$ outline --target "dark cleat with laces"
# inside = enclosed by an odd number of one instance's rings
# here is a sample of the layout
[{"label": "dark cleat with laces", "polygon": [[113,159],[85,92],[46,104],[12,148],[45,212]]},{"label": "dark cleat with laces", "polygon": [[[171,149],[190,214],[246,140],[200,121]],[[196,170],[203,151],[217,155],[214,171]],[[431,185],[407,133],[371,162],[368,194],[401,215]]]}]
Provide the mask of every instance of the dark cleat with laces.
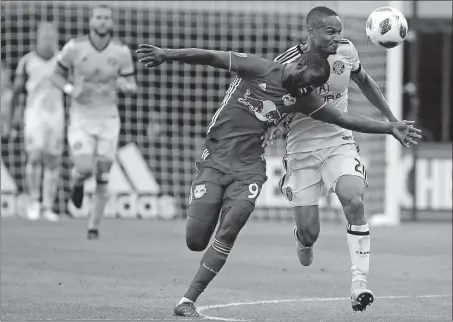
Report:
[{"label": "dark cleat with laces", "polygon": [[183,302],[175,307],[174,310],[174,314],[175,316],[188,317],[194,317],[198,318],[202,316],[198,313],[194,303],[190,302]]}]

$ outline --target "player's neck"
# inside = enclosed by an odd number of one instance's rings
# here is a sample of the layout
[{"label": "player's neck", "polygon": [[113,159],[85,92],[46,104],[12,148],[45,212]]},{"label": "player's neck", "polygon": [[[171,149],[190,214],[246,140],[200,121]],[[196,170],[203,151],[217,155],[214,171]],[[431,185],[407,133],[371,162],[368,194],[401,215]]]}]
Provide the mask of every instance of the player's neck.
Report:
[{"label": "player's neck", "polygon": [[329,55],[330,54],[323,51],[322,51],[317,47],[316,46],[313,42],[309,40],[306,45],[306,47],[303,51],[305,52],[306,51],[318,53],[319,53],[322,57],[327,58]]},{"label": "player's neck", "polygon": [[111,36],[108,32],[106,35],[102,36],[97,33],[93,30],[91,30],[89,36],[90,40],[92,44],[97,50],[101,51],[107,47],[110,41],[111,37]]}]

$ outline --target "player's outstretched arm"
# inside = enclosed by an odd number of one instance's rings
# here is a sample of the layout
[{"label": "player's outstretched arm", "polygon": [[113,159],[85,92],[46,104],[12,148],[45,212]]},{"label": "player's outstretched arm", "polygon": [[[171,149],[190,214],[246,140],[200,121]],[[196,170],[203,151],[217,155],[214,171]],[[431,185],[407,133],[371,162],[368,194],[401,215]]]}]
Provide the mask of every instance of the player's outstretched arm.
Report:
[{"label": "player's outstretched arm", "polygon": [[398,121],[393,114],[378,85],[368,73],[361,67],[359,72],[351,74],[351,78],[358,86],[364,95],[368,100],[372,104],[379,110],[380,110],[387,119],[392,122],[396,122]]},{"label": "player's outstretched arm", "polygon": [[386,122],[378,121],[356,113],[345,113],[333,106],[324,102],[316,96],[313,92],[309,97],[301,101],[302,104],[299,104],[303,113],[315,119],[328,123],[334,124],[349,130],[365,133],[386,134],[392,134],[403,146],[408,147],[418,144],[417,139],[421,138],[421,130],[413,127],[414,121]]},{"label": "player's outstretched arm", "polygon": [[252,55],[223,51],[208,50],[195,48],[179,49],[164,49],[148,44],[141,44],[136,52],[141,57],[138,61],[146,65],[144,66],[150,68],[156,67],[167,61],[178,61],[189,64],[198,65],[206,65],[230,71],[236,72],[239,74],[246,74],[250,76],[258,76],[266,72],[268,67],[266,60]]}]

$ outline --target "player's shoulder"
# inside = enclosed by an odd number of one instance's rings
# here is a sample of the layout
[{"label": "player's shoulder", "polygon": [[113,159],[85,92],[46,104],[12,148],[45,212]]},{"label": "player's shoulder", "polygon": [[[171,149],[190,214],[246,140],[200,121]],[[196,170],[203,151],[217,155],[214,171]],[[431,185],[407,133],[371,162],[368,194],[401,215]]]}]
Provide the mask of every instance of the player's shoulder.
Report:
[{"label": "player's shoulder", "polygon": [[352,57],[356,51],[354,44],[348,39],[347,38],[343,38],[339,41],[339,45],[337,50],[337,54],[340,55],[347,57]]},{"label": "player's shoulder", "polygon": [[64,47],[69,48],[76,48],[84,45],[89,43],[89,36],[87,35],[81,35],[72,38],[68,40]]}]

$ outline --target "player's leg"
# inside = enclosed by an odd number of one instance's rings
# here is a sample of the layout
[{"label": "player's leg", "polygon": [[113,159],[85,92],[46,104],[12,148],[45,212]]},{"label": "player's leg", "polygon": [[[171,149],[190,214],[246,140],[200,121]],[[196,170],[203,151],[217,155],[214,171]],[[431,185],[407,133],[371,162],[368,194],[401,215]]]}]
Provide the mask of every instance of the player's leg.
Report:
[{"label": "player's leg", "polygon": [[49,119],[52,124],[48,124],[49,128],[48,134],[46,138],[47,144],[43,159],[43,176],[42,193],[43,217],[50,221],[57,221],[60,217],[52,211],[58,189],[59,177],[60,173],[59,169],[61,157],[63,150],[63,135],[64,131],[63,124],[64,119],[63,116],[59,118]]},{"label": "player's leg", "polygon": [[201,251],[205,250],[217,225],[222,205],[222,201],[224,193],[224,187],[218,181],[224,175],[220,171],[210,167],[205,167],[202,162],[197,162],[196,166],[198,174],[191,186],[189,205],[187,212],[186,227],[186,243],[188,248],[193,251]]},{"label": "player's leg", "polygon": [[80,126],[73,124],[71,124],[68,128],[67,136],[72,162],[74,166],[71,172],[72,179],[71,184],[71,200],[76,208],[80,208],[82,205],[84,193],[84,181],[92,177],[96,143],[95,138]]},{"label": "player's leg", "polygon": [[[186,242],[189,249],[193,251],[201,251],[207,248],[218,221],[222,205],[224,193],[224,188],[221,182],[223,173],[216,169],[209,167],[205,167],[202,162],[197,162],[196,166],[198,173],[192,184],[190,194],[189,205],[187,213],[186,230]],[[178,316],[195,317],[199,316],[193,304],[198,296],[193,296],[192,287],[191,285],[188,290],[175,308],[173,313]],[[203,281],[210,277],[202,268],[201,264],[195,277],[194,281],[202,280]],[[205,253],[201,261],[203,263],[203,258],[212,256],[211,246]]]},{"label": "player's leg", "polygon": [[104,122],[103,130],[98,139],[96,151],[95,170],[96,176],[95,190],[93,196],[92,207],[88,224],[88,230],[87,235],[88,239],[97,239],[99,236],[99,228],[101,220],[104,214],[105,209],[109,196],[109,191],[108,187],[110,170],[116,154],[118,143],[120,127],[119,119],[113,119]]},{"label": "player's leg", "polygon": [[[210,283],[220,271],[224,265],[238,235],[253,211],[256,199],[259,195],[262,185],[266,180],[265,176],[257,175],[244,175],[241,181],[234,181],[227,187],[224,197],[223,209],[221,215],[219,226],[212,244],[207,250],[201,260],[199,268],[183,298],[190,301],[188,306],[181,303],[175,309],[175,315],[192,316],[196,316],[193,304]],[[177,313],[184,313],[183,308],[192,315],[182,314]]]},{"label": "player's leg", "polygon": [[336,193],[343,207],[346,218],[348,222],[347,231],[347,241],[350,252],[351,261],[352,283],[351,289],[353,305],[353,309],[363,311],[374,299],[373,294],[366,287],[366,277],[369,271],[370,253],[370,240],[369,227],[364,214],[364,206],[363,201],[366,185],[366,172],[354,145],[348,144],[339,147],[330,155],[326,162],[325,173],[324,175],[326,184],[330,189]]},{"label": "player's leg", "polygon": [[40,200],[41,190],[42,172],[43,148],[45,144],[43,127],[41,127],[43,119],[37,114],[35,109],[29,108],[27,107],[24,114],[24,130],[25,148],[27,155],[26,171],[27,186],[30,199],[30,203],[28,206],[27,215],[28,219],[33,220],[39,219],[41,208]]},{"label": "player's leg", "polygon": [[287,172],[280,182],[281,191],[293,208],[293,212],[296,225],[293,231],[296,242],[296,250],[298,258],[301,264],[305,266],[311,265],[313,258],[313,246],[319,236],[320,231],[319,210],[318,206],[319,200],[323,192],[323,184],[321,180],[322,154],[314,152],[315,153],[298,153],[284,156],[284,166]]},{"label": "player's leg", "polygon": [[58,190],[59,174],[60,155],[51,153],[45,153],[43,157],[43,171],[42,194],[42,199],[43,217],[50,221],[59,221],[59,216],[53,212],[53,207],[56,196]]}]

